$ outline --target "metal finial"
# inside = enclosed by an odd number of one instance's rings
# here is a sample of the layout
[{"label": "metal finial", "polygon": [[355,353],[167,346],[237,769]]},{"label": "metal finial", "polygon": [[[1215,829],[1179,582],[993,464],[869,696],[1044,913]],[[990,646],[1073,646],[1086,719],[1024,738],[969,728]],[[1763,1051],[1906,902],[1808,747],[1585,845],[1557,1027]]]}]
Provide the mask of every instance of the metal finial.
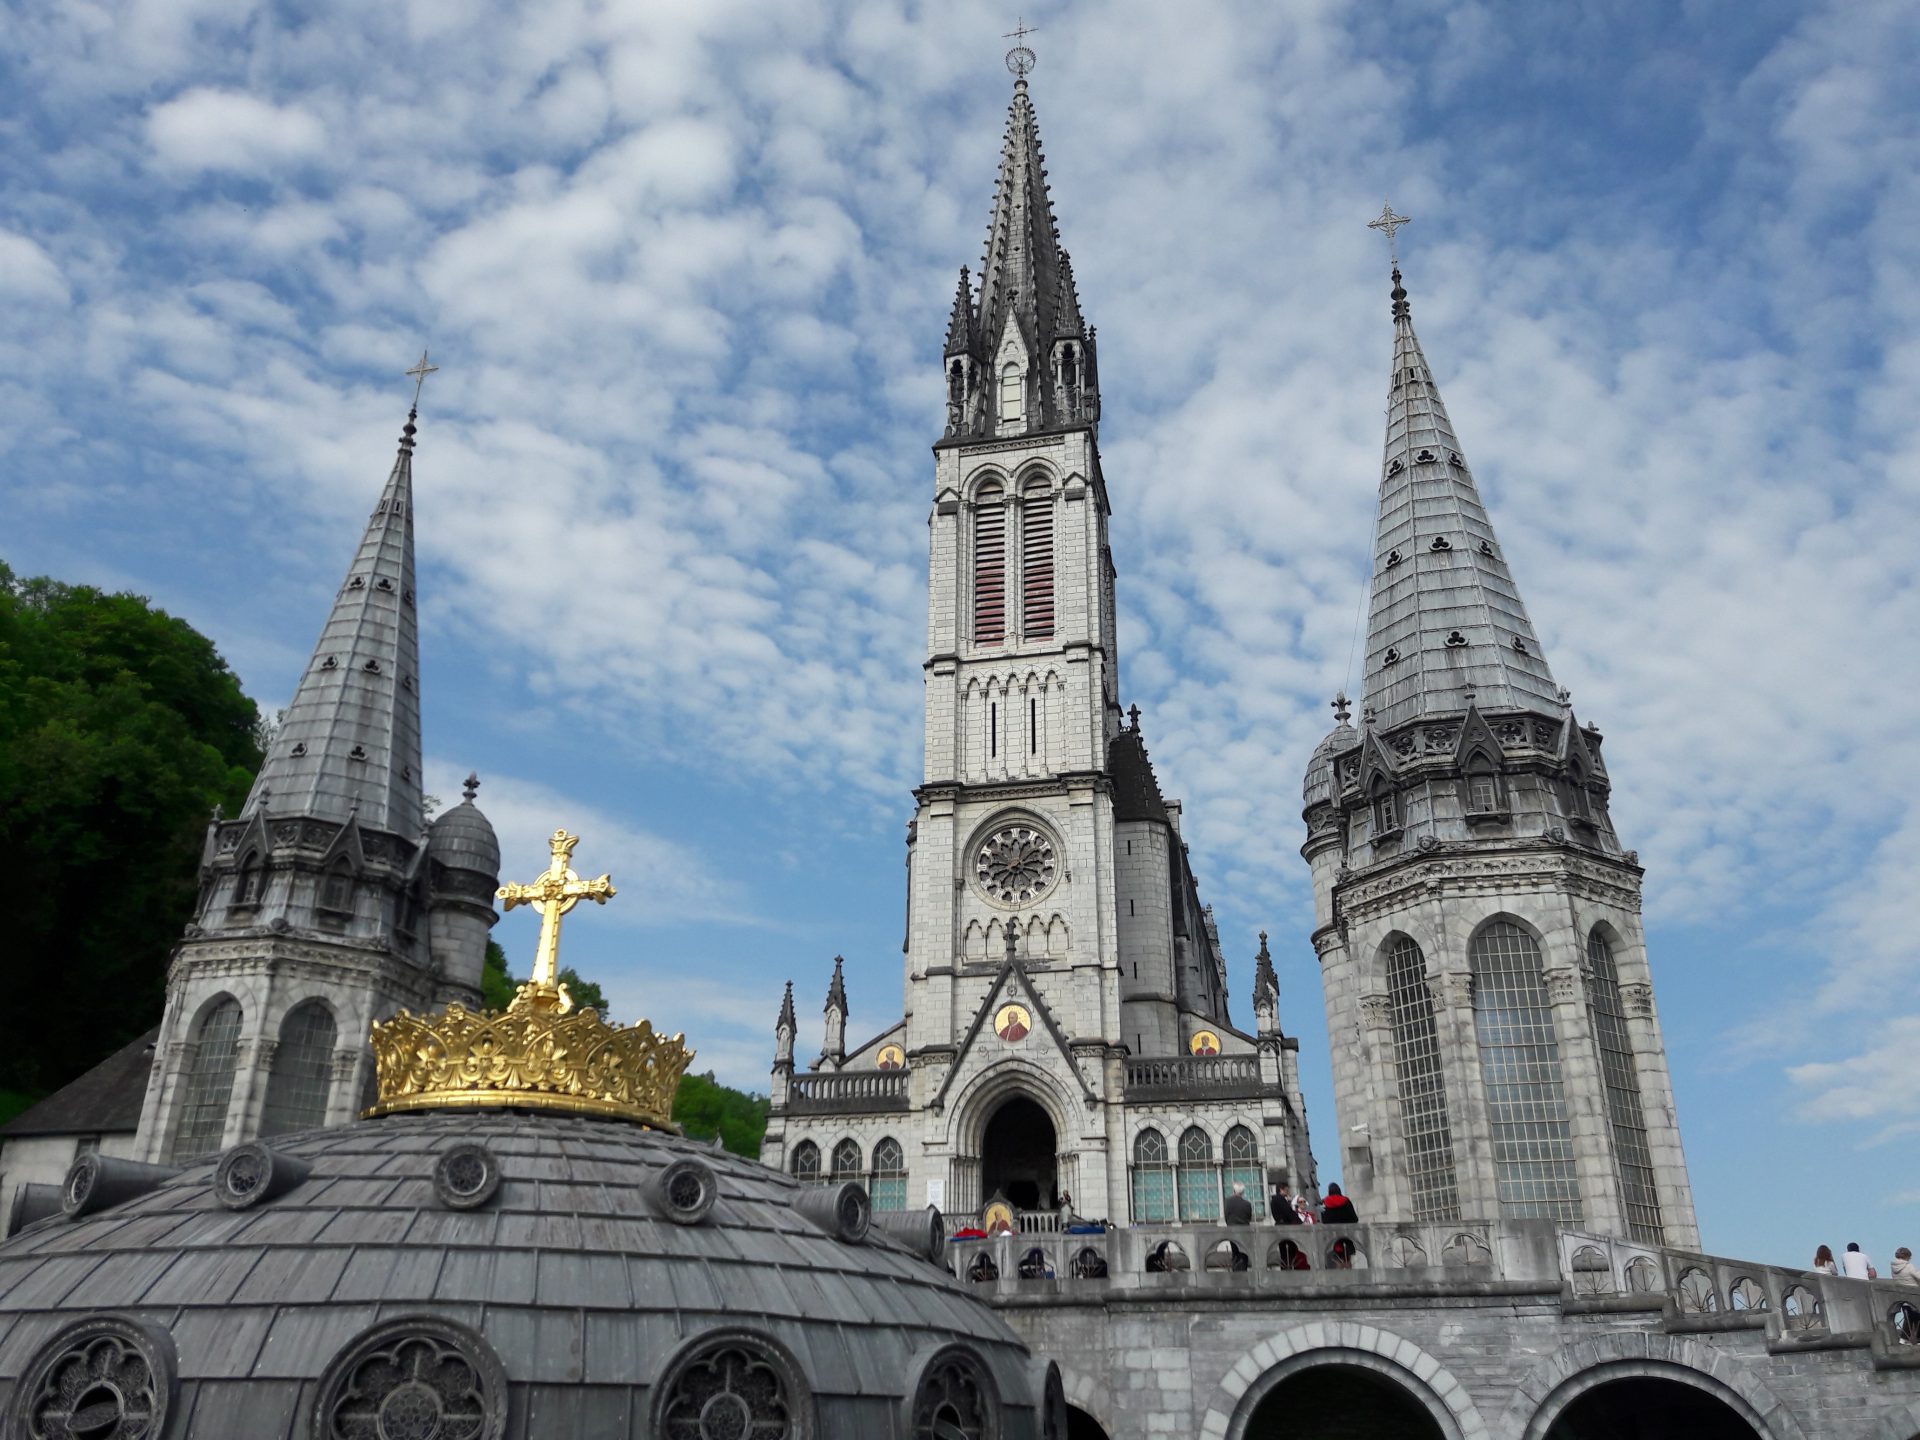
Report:
[{"label": "metal finial", "polygon": [[1016,45],[1006,53],[1006,65],[1018,82],[1024,83],[1026,77],[1037,65],[1037,55],[1024,42],[1029,34],[1036,33],[1037,27],[1026,27],[1022,16],[1017,18],[1016,29],[1001,37],[1015,39]]},{"label": "metal finial", "polygon": [[1141,709],[1136,703],[1130,707],[1127,713],[1132,723],[1131,728],[1135,733],[1139,732]]},{"label": "metal finial", "polygon": [[440,368],[429,363],[427,350],[423,348],[422,356],[417,364],[404,373],[410,378],[416,378],[416,389],[412,409],[417,412],[419,397],[427,375],[434,373]]},{"label": "metal finial", "polygon": [[1411,222],[1410,217],[1396,214],[1390,203],[1384,203],[1381,215],[1368,223],[1368,227],[1383,231],[1388,239],[1390,247],[1390,257],[1395,268],[1398,268],[1396,233],[1398,228]]},{"label": "metal finial", "polygon": [[1338,725],[1345,726],[1349,723],[1351,712],[1349,700],[1342,689],[1337,694],[1332,704]]},{"label": "metal finial", "polygon": [[465,800],[471,802],[475,799],[480,785],[480,781],[476,771],[471,771],[464,783],[463,790]]}]

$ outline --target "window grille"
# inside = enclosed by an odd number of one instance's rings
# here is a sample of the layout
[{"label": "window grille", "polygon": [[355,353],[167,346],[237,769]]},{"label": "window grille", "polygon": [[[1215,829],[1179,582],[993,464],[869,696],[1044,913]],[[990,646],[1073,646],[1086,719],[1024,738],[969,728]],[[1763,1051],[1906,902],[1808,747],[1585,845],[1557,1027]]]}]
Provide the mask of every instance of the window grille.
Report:
[{"label": "window grille", "polygon": [[860,1178],[863,1167],[861,1148],[856,1140],[849,1138],[837,1143],[832,1154],[832,1178],[836,1181]]},{"label": "window grille", "polygon": [[1223,1191],[1230,1194],[1233,1183],[1241,1183],[1245,1188],[1246,1198],[1251,1202],[1256,1220],[1266,1216],[1266,1199],[1257,1141],[1251,1129],[1243,1125],[1235,1125],[1228,1130],[1223,1143]]},{"label": "window grille", "polygon": [[895,1139],[888,1137],[877,1142],[873,1150],[872,1173],[869,1195],[873,1211],[901,1211],[907,1208],[907,1178],[902,1147]]},{"label": "window grille", "polygon": [[974,513],[974,640],[977,645],[999,644],[1004,640],[1006,625],[1006,517],[1001,488],[998,484],[987,484],[977,494]]},{"label": "window grille", "polygon": [[1610,944],[1598,928],[1589,936],[1589,1010],[1602,1068],[1623,1205],[1632,1238],[1651,1244],[1663,1243],[1663,1227],[1645,1123],[1643,1102],[1620,994],[1617,968]]},{"label": "window grille", "polygon": [[1219,1176],[1214,1163],[1210,1137],[1197,1126],[1191,1126],[1182,1134],[1179,1146],[1178,1178],[1180,1217],[1183,1221],[1204,1221],[1218,1219],[1220,1206]]},{"label": "window grille", "polygon": [[808,1139],[795,1146],[791,1159],[791,1171],[796,1178],[804,1183],[818,1183],[821,1171],[821,1157],[818,1145]]},{"label": "window grille", "polygon": [[1388,835],[1398,831],[1400,827],[1398,815],[1397,798],[1391,790],[1382,790],[1377,792],[1374,800],[1375,818],[1375,833],[1379,835]]},{"label": "window grille", "polygon": [[1038,488],[1031,488],[1023,503],[1021,514],[1022,632],[1027,639],[1053,636],[1055,625],[1054,570],[1054,521],[1052,499],[1043,482]]},{"label": "window grille", "polygon": [[343,858],[324,877],[319,908],[339,912],[346,912],[352,910],[352,871],[350,866]]},{"label": "window grille", "polygon": [[1015,421],[1023,418],[1024,380],[1020,365],[1010,362],[1003,367],[1001,374],[1000,405],[1000,420],[1005,421]]},{"label": "window grille", "polygon": [[181,1101],[171,1154],[176,1162],[219,1150],[225,1129],[235,1079],[242,1014],[239,1002],[225,997],[205,1015],[199,1028],[198,1043]]},{"label": "window grille", "polygon": [[332,1013],[324,1003],[311,1000],[291,1010],[282,1025],[269,1076],[260,1133],[264,1137],[317,1128],[324,1124],[331,1087],[333,1056],[337,1031]]},{"label": "window grille", "polygon": [[1133,1191],[1133,1217],[1136,1223],[1173,1220],[1176,1214],[1173,1173],[1165,1140],[1159,1130],[1148,1128],[1139,1132],[1134,1145]]},{"label": "window grille", "polygon": [[1472,942],[1470,961],[1474,982],[1474,1016],[1491,1129],[1497,1186],[1503,1215],[1514,1218],[1544,1218],[1578,1227],[1583,1220],[1560,1057],[1538,946],[1530,934],[1506,920],[1488,925]]},{"label": "window grille", "polygon": [[1396,1080],[1401,1109],[1406,1171],[1412,1194],[1413,1218],[1420,1222],[1457,1218],[1459,1210],[1457,1179],[1450,1132],[1450,1119],[1431,991],[1427,981],[1423,953],[1412,939],[1403,935],[1396,937],[1388,957],[1387,975],[1394,1039]]}]

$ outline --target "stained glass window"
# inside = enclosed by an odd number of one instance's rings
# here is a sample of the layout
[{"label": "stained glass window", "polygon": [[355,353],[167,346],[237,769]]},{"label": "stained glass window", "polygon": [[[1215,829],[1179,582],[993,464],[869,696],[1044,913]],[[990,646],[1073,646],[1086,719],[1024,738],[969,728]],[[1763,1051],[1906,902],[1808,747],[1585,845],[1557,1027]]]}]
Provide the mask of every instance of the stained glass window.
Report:
[{"label": "stained glass window", "polygon": [[1598,928],[1589,937],[1588,954],[1591,975],[1589,987],[1590,1014],[1602,1068],[1622,1199],[1632,1239],[1654,1244],[1663,1242],[1663,1226],[1646,1131],[1642,1096],[1621,998],[1617,969],[1611,946]]},{"label": "stained glass window", "polygon": [[221,1146],[234,1086],[242,1012],[238,1002],[229,997],[221,999],[202,1017],[197,1036],[197,1047],[185,1080],[171,1153],[175,1162],[215,1152]]},{"label": "stained glass window", "polygon": [[1137,1135],[1134,1146],[1133,1187],[1133,1217],[1136,1223],[1173,1220],[1176,1214],[1173,1173],[1165,1140],[1158,1130],[1148,1127]]},{"label": "stained glass window", "polygon": [[1485,927],[1474,939],[1469,957],[1474,981],[1474,1016],[1490,1122],[1497,1187],[1503,1215],[1515,1218],[1540,1218],[1578,1226],[1583,1218],[1558,1044],[1537,941],[1512,922],[1496,921]]},{"label": "stained glass window", "polygon": [[1420,1221],[1458,1218],[1459,1204],[1447,1097],[1438,1041],[1433,1001],[1421,948],[1409,936],[1395,936],[1388,954],[1387,976],[1395,1049],[1395,1068],[1405,1150],[1405,1168],[1412,1194],[1413,1218]]},{"label": "stained glass window", "polygon": [[332,1013],[322,1001],[304,1002],[289,1013],[282,1025],[270,1072],[260,1132],[265,1137],[323,1126],[331,1090],[333,1057],[337,1031]]}]

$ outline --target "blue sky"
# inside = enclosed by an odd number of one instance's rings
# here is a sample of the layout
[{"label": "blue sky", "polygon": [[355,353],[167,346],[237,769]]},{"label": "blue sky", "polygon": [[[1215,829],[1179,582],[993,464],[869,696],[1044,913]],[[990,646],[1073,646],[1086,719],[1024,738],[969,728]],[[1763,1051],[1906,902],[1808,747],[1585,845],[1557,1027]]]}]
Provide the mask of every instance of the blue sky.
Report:
[{"label": "blue sky", "polygon": [[[845,953],[856,1034],[899,1010],[903,832],[919,762],[925,535],[941,397],[938,354],[957,265],[978,263],[1008,91],[998,8],[967,4],[345,0],[323,12],[241,0],[12,5],[0,30],[0,555],[18,570],[139,590],[213,635],[263,706],[284,704],[393,453],[414,356],[433,347],[417,464],[430,788],[450,798],[471,766],[521,879],[556,823],[581,831],[580,864],[613,871],[620,898],[569,928],[570,955],[624,1010],[685,1031],[724,1079],[764,1086],[780,982],[791,976],[815,1030],[832,955]],[[1299,817],[1299,777],[1348,670],[1368,556],[1390,336],[1382,243],[1364,224],[1392,196],[1417,325],[1557,675],[1607,736],[1619,831],[1644,859],[1656,982],[1708,1248],[1786,1262],[1855,1238],[1880,1255],[1920,1239],[1917,887],[1920,467],[1916,27],[1904,3],[1602,5],[1033,3],[1036,98],[1060,222],[1101,351],[1125,681],[1219,917],[1243,1020],[1257,929],[1271,930],[1319,1137],[1334,1133]],[[496,932],[524,966],[534,934],[518,913]]]}]

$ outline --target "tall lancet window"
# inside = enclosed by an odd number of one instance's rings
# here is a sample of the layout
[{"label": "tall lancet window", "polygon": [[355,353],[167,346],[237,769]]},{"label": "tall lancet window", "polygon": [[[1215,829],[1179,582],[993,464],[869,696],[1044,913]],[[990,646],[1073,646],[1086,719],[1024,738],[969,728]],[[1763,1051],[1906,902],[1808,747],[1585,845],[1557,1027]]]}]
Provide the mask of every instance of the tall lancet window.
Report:
[{"label": "tall lancet window", "polygon": [[1459,1203],[1447,1097],[1439,1050],[1433,1000],[1420,947],[1409,936],[1395,936],[1387,957],[1387,977],[1395,1050],[1395,1067],[1406,1151],[1405,1166],[1412,1194],[1413,1219],[1422,1221],[1458,1218]]},{"label": "tall lancet window", "polygon": [[1022,634],[1027,639],[1052,637],[1055,627],[1054,546],[1054,518],[1051,491],[1047,481],[1037,478],[1027,483],[1021,504]]},{"label": "tall lancet window", "polygon": [[1511,922],[1495,921],[1484,928],[1471,943],[1470,962],[1474,985],[1473,1009],[1489,1117],[1499,1202],[1505,1217],[1547,1219],[1578,1226],[1583,1220],[1561,1061],[1538,944],[1530,934]]},{"label": "tall lancet window", "polygon": [[1006,520],[1003,489],[996,481],[980,486],[975,498],[973,571],[974,643],[981,645],[998,644],[1004,641],[1006,629]]},{"label": "tall lancet window", "polygon": [[223,997],[203,1017],[198,1028],[192,1062],[184,1081],[170,1158],[176,1162],[213,1152],[221,1147],[235,1081],[242,1016],[240,1004],[230,997]]},{"label": "tall lancet window", "polygon": [[1172,1220],[1176,1216],[1174,1174],[1164,1136],[1156,1129],[1147,1127],[1137,1135],[1134,1145],[1132,1178],[1133,1200],[1133,1218],[1136,1224]]},{"label": "tall lancet window", "polygon": [[1022,418],[1024,406],[1024,378],[1021,368],[1017,363],[1009,362],[1002,368],[1000,386],[999,417],[1002,422],[1018,421]]},{"label": "tall lancet window", "polygon": [[317,1128],[324,1124],[330,1095],[337,1028],[332,1012],[323,1001],[311,1000],[296,1006],[283,1021],[270,1072],[260,1134],[264,1137]]},{"label": "tall lancet window", "polygon": [[1663,1241],[1663,1228],[1646,1130],[1642,1097],[1621,999],[1617,968],[1611,945],[1601,930],[1595,929],[1588,941],[1590,1016],[1602,1067],[1622,1199],[1632,1238],[1656,1245]]}]

